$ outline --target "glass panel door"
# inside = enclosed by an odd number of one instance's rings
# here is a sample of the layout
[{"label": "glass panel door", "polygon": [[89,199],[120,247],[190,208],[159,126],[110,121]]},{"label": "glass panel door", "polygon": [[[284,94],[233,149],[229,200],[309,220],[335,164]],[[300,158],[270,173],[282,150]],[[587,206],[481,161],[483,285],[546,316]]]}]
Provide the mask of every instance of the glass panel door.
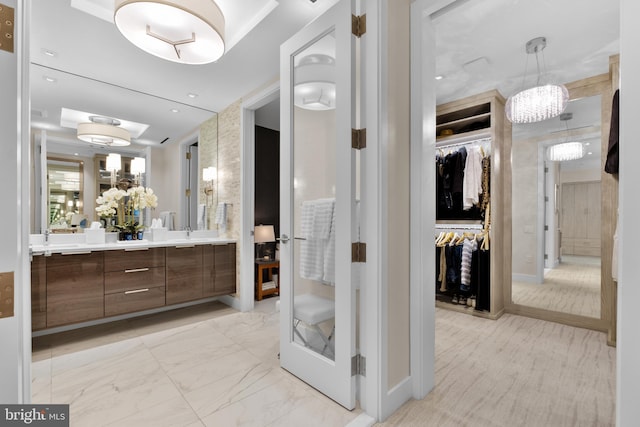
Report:
[{"label": "glass panel door", "polygon": [[355,381],[351,374],[351,358],[355,353],[355,286],[351,265],[352,220],[355,216],[355,155],[351,147],[352,112],[355,107],[352,84],[354,40],[351,31],[352,0],[343,0],[283,45],[281,49],[282,103],[281,164],[286,165],[281,172],[281,216],[281,363],[284,368],[349,409],[355,408]]}]

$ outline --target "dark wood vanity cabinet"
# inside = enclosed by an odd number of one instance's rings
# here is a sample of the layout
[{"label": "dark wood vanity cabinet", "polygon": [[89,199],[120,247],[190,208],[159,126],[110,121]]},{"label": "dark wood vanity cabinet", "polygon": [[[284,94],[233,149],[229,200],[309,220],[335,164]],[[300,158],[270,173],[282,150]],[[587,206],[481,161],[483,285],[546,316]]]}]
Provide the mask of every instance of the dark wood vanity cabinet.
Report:
[{"label": "dark wood vanity cabinet", "polygon": [[207,244],[148,248],[133,248],[68,254],[36,255],[32,257],[31,271],[32,327],[34,331],[147,310],[190,301],[235,293],[236,289],[236,243],[216,245]]},{"label": "dark wood vanity cabinet", "polygon": [[203,246],[203,296],[207,297],[232,294],[236,292],[236,243],[221,245],[211,245]]},{"label": "dark wood vanity cabinet", "polygon": [[137,248],[105,252],[105,316],[110,316],[165,306],[165,248]]},{"label": "dark wood vanity cabinet", "polygon": [[46,324],[47,328],[97,319],[104,316],[104,252],[88,252],[86,253],[64,254],[54,254],[46,258]]},{"label": "dark wood vanity cabinet", "polygon": [[183,246],[166,247],[166,304],[168,305],[195,300],[203,298],[203,246],[187,245]]},{"label": "dark wood vanity cabinet", "polygon": [[31,262],[31,302],[32,324],[32,330],[36,330],[45,329],[47,325],[46,320],[47,309],[46,300],[47,295],[46,290],[46,261],[44,255],[34,256]]}]

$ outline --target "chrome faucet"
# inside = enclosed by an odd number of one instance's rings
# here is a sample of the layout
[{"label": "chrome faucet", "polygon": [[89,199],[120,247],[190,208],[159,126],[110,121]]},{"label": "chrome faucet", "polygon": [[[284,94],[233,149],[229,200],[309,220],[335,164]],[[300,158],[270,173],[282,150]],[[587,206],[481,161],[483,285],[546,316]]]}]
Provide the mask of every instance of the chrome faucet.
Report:
[{"label": "chrome faucet", "polygon": [[44,239],[45,245],[49,243],[50,230],[49,229],[45,229],[44,234]]},{"label": "chrome faucet", "polygon": [[187,227],[184,228],[185,232],[186,230],[186,236],[188,240],[190,238],[191,228],[187,226]]}]

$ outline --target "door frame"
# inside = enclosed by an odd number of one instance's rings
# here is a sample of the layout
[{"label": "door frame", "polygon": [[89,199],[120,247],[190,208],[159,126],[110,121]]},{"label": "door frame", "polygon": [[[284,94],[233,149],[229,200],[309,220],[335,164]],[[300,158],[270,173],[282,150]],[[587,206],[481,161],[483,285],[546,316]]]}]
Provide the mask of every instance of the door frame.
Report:
[{"label": "door frame", "polygon": [[241,109],[241,198],[243,207],[241,215],[240,240],[241,244],[240,253],[240,311],[251,311],[254,307],[254,296],[255,292],[254,283],[254,243],[253,234],[255,219],[255,111],[280,97],[280,84],[279,79],[250,98],[242,102]]}]

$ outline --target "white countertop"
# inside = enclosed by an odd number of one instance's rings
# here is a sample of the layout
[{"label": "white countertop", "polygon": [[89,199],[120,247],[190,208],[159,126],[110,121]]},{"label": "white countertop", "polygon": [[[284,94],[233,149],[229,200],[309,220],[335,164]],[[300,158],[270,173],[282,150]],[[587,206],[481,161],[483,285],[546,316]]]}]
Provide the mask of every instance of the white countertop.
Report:
[{"label": "white countertop", "polygon": [[45,244],[44,235],[30,235],[30,248],[33,255],[49,255],[55,253],[64,253],[68,254],[79,253],[85,253],[89,251],[97,251],[152,248],[156,247],[185,246],[215,244],[222,244],[235,243],[237,240],[220,237],[212,237],[215,233],[207,232],[191,232],[189,236],[183,231],[170,231],[167,240],[158,241],[145,239],[141,240],[118,241],[114,243],[107,243],[87,244],[82,234],[77,234],[61,235],[53,234],[49,236],[49,242]]}]

